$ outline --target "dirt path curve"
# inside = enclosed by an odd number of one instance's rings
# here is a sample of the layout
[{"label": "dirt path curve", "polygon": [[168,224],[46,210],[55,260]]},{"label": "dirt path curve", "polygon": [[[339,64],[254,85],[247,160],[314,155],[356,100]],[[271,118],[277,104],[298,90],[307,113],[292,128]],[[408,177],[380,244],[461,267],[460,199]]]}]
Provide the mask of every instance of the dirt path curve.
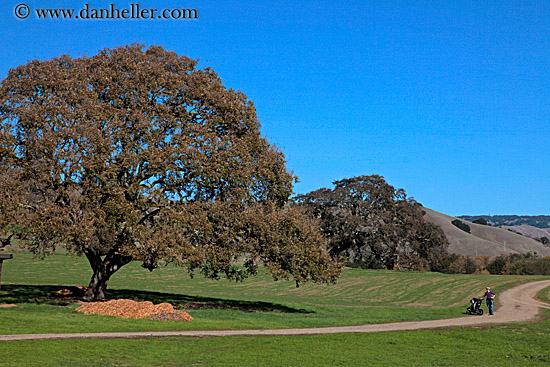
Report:
[{"label": "dirt path curve", "polygon": [[58,334],[30,334],[0,335],[0,341],[31,340],[74,339],[85,338],[134,338],[157,337],[171,337],[184,336],[191,337],[261,335],[305,335],[343,333],[362,333],[427,329],[447,327],[468,326],[495,323],[522,322],[534,319],[541,308],[550,308],[550,304],[535,300],[536,294],[541,290],[550,286],[550,280],[545,280],[524,284],[510,289],[499,295],[499,308],[495,311],[495,315],[473,316],[448,319],[411,322],[402,322],[382,324],[374,324],[351,326],[313,328],[291,329],[251,330],[204,330],[170,331],[132,332],[84,333]]}]

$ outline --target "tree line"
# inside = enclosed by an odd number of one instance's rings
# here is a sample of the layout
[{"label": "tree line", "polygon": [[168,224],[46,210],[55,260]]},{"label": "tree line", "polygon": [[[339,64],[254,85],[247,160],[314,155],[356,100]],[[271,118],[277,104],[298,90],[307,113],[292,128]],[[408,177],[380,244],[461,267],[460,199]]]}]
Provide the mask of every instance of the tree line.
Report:
[{"label": "tree line", "polygon": [[446,273],[461,274],[484,274],[507,275],[550,275],[550,257],[541,257],[534,253],[527,253],[521,254],[516,253],[512,254],[502,254],[493,258],[485,255],[480,255],[474,258],[469,256],[462,256],[454,254],[448,254],[443,262],[442,272]]}]

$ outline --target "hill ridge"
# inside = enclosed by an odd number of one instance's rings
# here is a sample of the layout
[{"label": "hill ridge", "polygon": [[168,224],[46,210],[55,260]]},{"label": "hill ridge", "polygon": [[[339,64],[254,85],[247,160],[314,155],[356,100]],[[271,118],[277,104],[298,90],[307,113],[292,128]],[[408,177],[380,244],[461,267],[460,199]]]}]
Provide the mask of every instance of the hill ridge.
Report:
[{"label": "hill ridge", "polygon": [[550,215],[538,215],[534,216],[524,215],[462,215],[457,217],[457,218],[472,222],[478,219],[484,219],[488,221],[491,225],[496,226],[510,226],[529,225],[538,228],[550,228]]},{"label": "hill ridge", "polygon": [[470,229],[470,233],[456,227],[452,222],[454,220],[460,220],[465,221],[464,217],[453,217],[424,207],[425,215],[425,219],[435,224],[440,226],[449,240],[449,252],[461,255],[473,256],[484,255],[494,257],[502,254],[535,252],[539,255],[544,256],[550,256],[550,247],[544,245],[530,238],[503,228],[496,227],[467,222]]}]

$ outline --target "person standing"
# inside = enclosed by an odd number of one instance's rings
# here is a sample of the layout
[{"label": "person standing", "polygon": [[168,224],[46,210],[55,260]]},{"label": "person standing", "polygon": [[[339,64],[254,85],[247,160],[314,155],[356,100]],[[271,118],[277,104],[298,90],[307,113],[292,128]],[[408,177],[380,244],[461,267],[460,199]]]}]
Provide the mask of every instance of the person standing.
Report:
[{"label": "person standing", "polygon": [[483,297],[487,298],[486,299],[487,306],[489,311],[489,314],[492,315],[494,314],[493,306],[494,302],[494,297],[495,299],[496,294],[490,290],[490,287],[486,287],[486,291]]}]

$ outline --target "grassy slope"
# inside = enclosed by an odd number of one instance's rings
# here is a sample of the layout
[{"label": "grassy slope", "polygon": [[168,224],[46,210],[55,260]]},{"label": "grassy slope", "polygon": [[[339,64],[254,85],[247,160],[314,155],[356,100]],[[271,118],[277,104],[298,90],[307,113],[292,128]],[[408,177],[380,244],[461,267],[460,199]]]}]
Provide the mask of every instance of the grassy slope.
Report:
[{"label": "grassy slope", "polygon": [[503,226],[501,228],[510,229],[523,235],[532,238],[540,238],[545,237],[550,238],[550,228],[538,228],[530,225],[522,224],[524,225],[507,226]]},{"label": "grassy slope", "polygon": [[449,251],[461,255],[476,256],[476,247],[478,255],[487,255],[493,257],[505,253],[517,252],[521,253],[530,252],[536,252],[541,255],[546,256],[550,256],[550,247],[546,247],[534,240],[500,228],[481,225],[467,222],[471,229],[471,234],[463,231],[458,228],[451,223],[455,218],[432,210],[427,208],[423,208],[427,212],[426,219],[440,226],[448,237],[450,244]]},{"label": "grassy slope", "polygon": [[[74,312],[72,305],[64,307],[49,304],[40,297],[63,286],[85,284],[90,273],[84,260],[55,255],[44,261],[30,259],[28,254],[17,254],[14,260],[6,261],[4,277],[7,291],[0,292],[0,302],[18,302],[18,308],[0,309],[0,333],[53,331],[82,331],[193,328],[238,326],[255,327],[338,324],[385,321],[396,318],[411,319],[429,317],[439,312],[446,316],[455,316],[463,310],[468,299],[489,284],[499,292],[512,285],[537,278],[476,275],[448,275],[424,273],[403,273],[380,271],[347,270],[336,286],[307,285],[298,289],[286,282],[273,282],[264,274],[240,284],[209,281],[198,277],[191,280],[178,269],[168,268],[150,273],[134,265],[122,269],[112,280],[110,287],[112,296],[131,296],[161,300],[170,298],[183,302],[202,302],[209,306],[236,307],[236,309],[211,309],[190,311],[197,319],[191,323],[166,323],[147,320],[122,320],[110,317],[86,316]],[[193,365],[216,366],[477,366],[545,366],[549,364],[550,311],[546,311],[546,320],[529,324],[370,334],[349,334],[273,337],[178,338],[127,340],[80,340],[0,342],[0,366],[180,366]],[[540,293],[539,298],[547,300],[550,296],[550,287]],[[305,310],[313,313],[299,313]]]},{"label": "grassy slope", "polygon": [[513,285],[540,277],[512,277],[477,275],[447,275],[443,274],[377,271],[347,269],[336,286],[307,284],[299,288],[287,281],[273,282],[270,276],[261,271],[258,276],[241,283],[207,280],[200,276],[190,279],[181,269],[169,267],[150,273],[134,263],[124,267],[111,279],[108,296],[114,298],[131,298],[141,300],[150,300],[155,303],[168,302],[187,308],[191,305],[195,308],[188,311],[196,320],[190,323],[143,320],[128,320],[102,316],[88,316],[75,312],[76,303],[61,307],[46,298],[65,286],[86,284],[90,272],[84,259],[57,254],[43,261],[31,259],[29,254],[21,253],[5,263],[3,288],[0,294],[0,303],[17,303],[18,307],[0,310],[0,333],[83,332],[149,330],[280,328],[329,326],[445,318],[461,316],[471,297],[480,295],[485,286],[490,285],[498,293]]}]

